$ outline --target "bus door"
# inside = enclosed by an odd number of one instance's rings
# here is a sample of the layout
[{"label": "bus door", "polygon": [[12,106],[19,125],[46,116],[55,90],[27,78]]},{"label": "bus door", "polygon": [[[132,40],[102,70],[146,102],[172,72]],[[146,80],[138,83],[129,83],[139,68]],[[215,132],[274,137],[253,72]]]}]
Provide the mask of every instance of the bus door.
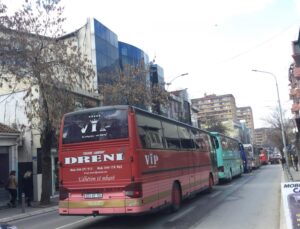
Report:
[{"label": "bus door", "polygon": [[217,157],[217,153],[216,151],[218,147],[218,143],[215,138],[214,136],[210,136],[209,141],[210,155],[212,168],[212,172],[214,177],[214,183],[217,184],[218,182],[218,172]]}]

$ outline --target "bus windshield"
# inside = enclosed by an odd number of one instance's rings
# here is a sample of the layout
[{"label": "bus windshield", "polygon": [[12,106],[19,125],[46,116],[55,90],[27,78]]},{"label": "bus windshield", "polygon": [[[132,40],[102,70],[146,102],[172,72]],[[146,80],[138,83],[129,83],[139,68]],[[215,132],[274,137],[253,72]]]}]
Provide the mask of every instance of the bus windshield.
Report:
[{"label": "bus windshield", "polygon": [[105,110],[93,109],[93,110],[78,112],[66,115],[64,119],[63,128],[63,144],[77,143],[84,142],[114,139],[124,138],[128,138],[128,127],[127,110],[121,110],[113,109]]}]

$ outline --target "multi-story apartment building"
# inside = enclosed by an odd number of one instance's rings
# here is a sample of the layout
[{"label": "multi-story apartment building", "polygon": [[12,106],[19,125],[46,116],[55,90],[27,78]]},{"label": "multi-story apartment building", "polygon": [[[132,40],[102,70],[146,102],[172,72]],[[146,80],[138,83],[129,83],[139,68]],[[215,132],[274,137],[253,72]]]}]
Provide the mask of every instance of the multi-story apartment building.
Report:
[{"label": "multi-story apartment building", "polygon": [[246,106],[244,107],[237,107],[237,120],[241,122],[242,121],[244,121],[247,128],[249,129],[251,138],[250,141],[251,142],[253,141],[254,137],[254,121],[253,117],[252,108],[250,106]]},{"label": "multi-story apartment building", "polygon": [[237,120],[236,104],[234,96],[232,94],[218,95],[212,94],[210,95],[205,95],[204,97],[200,98],[192,99],[191,101],[193,106],[194,106],[199,110],[198,115],[198,120],[200,120],[200,122],[201,126],[205,126],[207,121],[210,120],[218,120],[224,122],[228,121],[232,121],[236,122]]},{"label": "multi-story apartment building", "polygon": [[[248,137],[241,137],[246,134],[241,132],[249,132],[247,128],[247,131],[239,121],[238,113],[238,109],[236,106],[235,98],[232,94],[218,95],[212,94],[210,95],[206,95],[201,98],[192,99],[191,101],[193,106],[199,110],[198,115],[198,122],[201,128],[207,128],[207,124],[211,123],[215,121],[219,121],[227,127],[229,136],[242,140],[242,139],[248,139]],[[253,118],[252,121],[253,124]]]},{"label": "multi-story apartment building", "polygon": [[257,128],[256,130],[255,128],[254,137],[254,144],[261,147],[265,146],[269,146],[270,145],[269,142],[268,134],[271,129],[269,128]]}]

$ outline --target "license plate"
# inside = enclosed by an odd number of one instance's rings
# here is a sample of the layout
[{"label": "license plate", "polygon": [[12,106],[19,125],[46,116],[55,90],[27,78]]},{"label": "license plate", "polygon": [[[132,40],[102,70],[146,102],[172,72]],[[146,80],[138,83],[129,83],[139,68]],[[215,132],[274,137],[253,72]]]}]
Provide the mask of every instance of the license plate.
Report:
[{"label": "license plate", "polygon": [[103,194],[101,193],[85,193],[84,196],[85,199],[98,199],[103,197]]}]

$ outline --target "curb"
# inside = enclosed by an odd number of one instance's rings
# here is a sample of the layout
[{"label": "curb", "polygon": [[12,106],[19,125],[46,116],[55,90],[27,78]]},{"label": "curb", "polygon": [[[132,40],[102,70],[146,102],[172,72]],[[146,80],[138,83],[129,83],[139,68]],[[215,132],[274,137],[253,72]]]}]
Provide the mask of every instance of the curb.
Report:
[{"label": "curb", "polygon": [[35,211],[33,211],[29,213],[23,213],[15,216],[9,217],[4,218],[0,219],[0,223],[6,223],[16,220],[27,218],[33,216],[42,214],[47,213],[49,212],[58,210],[58,206],[56,206],[48,208]]},{"label": "curb", "polygon": [[[283,201],[281,191],[281,187],[280,188],[280,212],[279,227],[281,229],[286,229],[285,215],[283,207]],[[281,181],[281,183],[285,182],[285,178],[286,172],[282,172]],[[279,185],[281,186],[281,184]]]}]

